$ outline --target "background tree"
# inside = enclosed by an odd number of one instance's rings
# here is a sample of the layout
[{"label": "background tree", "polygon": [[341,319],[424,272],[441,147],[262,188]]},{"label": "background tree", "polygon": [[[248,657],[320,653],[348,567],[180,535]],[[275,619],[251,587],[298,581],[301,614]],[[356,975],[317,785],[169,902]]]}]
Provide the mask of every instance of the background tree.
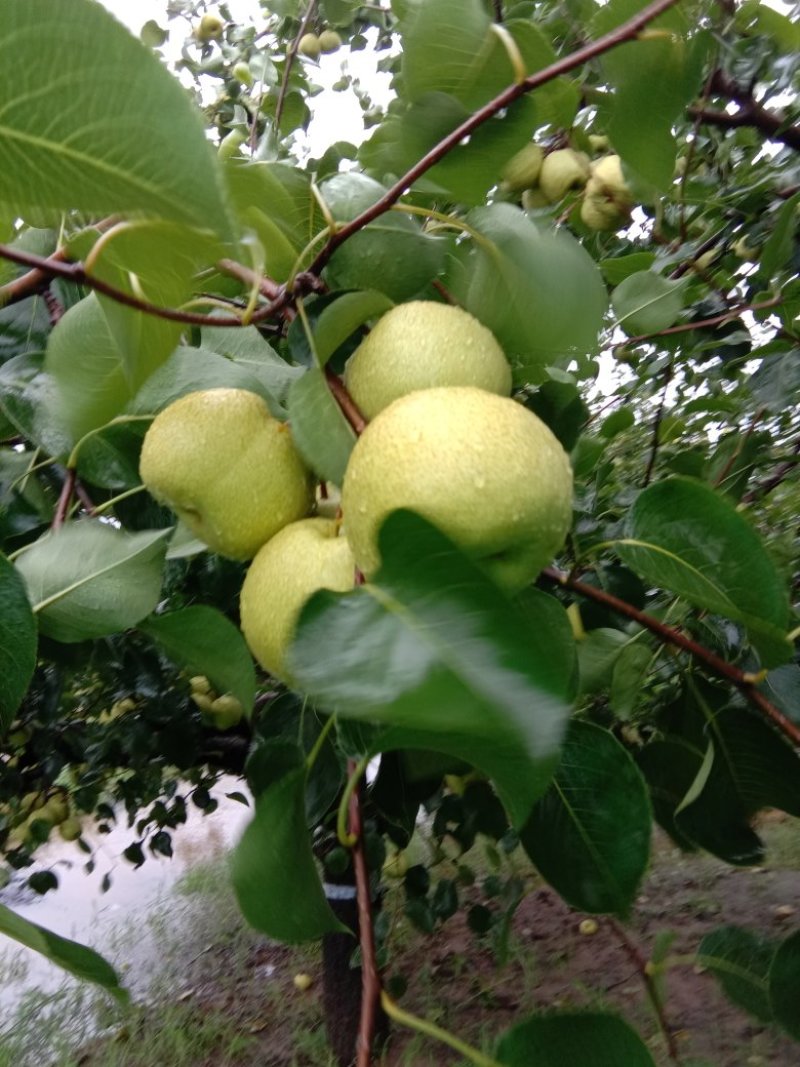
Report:
[{"label": "background tree", "polygon": [[[798,28],[790,16],[758,3],[397,1],[389,7],[342,0],[274,0],[251,26],[191,3],[170,3],[167,13],[187,35],[178,65],[189,95],[158,58],[167,35],[149,22],[138,42],[91,0],[72,0],[69,18],[53,18],[48,0],[4,0],[0,195],[0,537],[1,844],[10,867],[25,871],[55,823],[84,850],[76,817],[130,818],[129,861],[166,853],[190,802],[212,811],[211,785],[223,769],[244,774],[256,798],[255,816],[234,856],[234,884],[246,919],[272,937],[289,941],[345,936],[321,885],[356,885],[362,992],[355,1020],[359,1066],[369,1061],[378,1009],[449,1044],[476,1064],[529,1064],[535,1051],[561,1062],[607,1046],[611,1062],[651,1063],[649,1051],[627,1024],[613,1016],[534,1015],[500,1038],[492,1060],[401,1009],[381,985],[373,917],[386,847],[404,849],[424,801],[436,836],[467,847],[480,832],[508,851],[520,846],[564,900],[585,912],[627,916],[648,863],[653,818],[684,848],[702,848],[732,864],[757,864],[763,850],[751,818],[765,806],[799,814],[797,617],[798,313]],[[152,417],[185,394],[217,387],[248,389],[290,424],[293,441],[322,486],[319,509],[330,508],[365,420],[341,380],[346,361],[368,328],[393,305],[416,298],[460,305],[492,331],[510,360],[517,397],[547,424],[570,455],[576,483],[572,532],[559,560],[518,596],[507,596],[437,529],[409,511],[391,515],[381,534],[382,569],[348,594],[317,593],[305,609],[290,653],[292,688],[257,672],[236,624],[244,565],[207,552],[140,484],[138,452]],[[316,57],[339,43],[349,52],[373,48],[392,77],[392,101],[383,109],[344,67],[337,91],[355,92],[372,133],[360,147],[337,141],[309,159],[302,136],[314,108]],[[751,954],[747,931],[723,928],[699,947],[704,963],[724,977],[734,960],[749,980],[727,991],[797,1036],[798,934]],[[405,872],[408,917],[429,931],[459,909],[459,884],[419,866]],[[94,957],[2,911],[0,929],[113,988],[117,979]],[[509,875],[493,904],[470,911],[471,925],[502,943],[525,886]],[[230,727],[199,698],[233,700],[245,718]],[[349,1062],[355,1034],[340,1029],[340,1060]],[[30,877],[42,892],[58,884],[52,871]],[[328,941],[330,968],[350,954]],[[676,1049],[662,1011],[666,1049]]]}]

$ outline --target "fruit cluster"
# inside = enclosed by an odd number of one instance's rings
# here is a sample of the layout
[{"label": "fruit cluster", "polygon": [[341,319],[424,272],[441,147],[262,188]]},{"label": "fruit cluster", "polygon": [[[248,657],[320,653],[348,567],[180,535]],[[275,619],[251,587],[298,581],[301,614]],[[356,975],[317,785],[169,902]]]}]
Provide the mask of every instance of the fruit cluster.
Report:
[{"label": "fruit cluster", "polygon": [[[253,654],[268,672],[292,685],[287,653],[303,603],[319,588],[345,592],[353,587],[357,568],[369,579],[379,568],[378,532],[387,515],[398,507],[412,509],[440,528],[511,596],[530,582],[561,547],[572,520],[572,474],[568,458],[554,435],[540,419],[511,398],[512,369],[493,335],[466,311],[436,302],[411,301],[387,312],[348,360],[344,380],[355,403],[370,421],[353,449],[343,481],[340,518],[314,515],[313,478],[295,447],[289,427],[271,416],[262,398],[241,389],[214,389],[186,394],[156,416],[144,440],[140,464],[141,478],[154,497],[170,506],[197,537],[215,551],[240,561],[253,558],[241,591],[241,626]],[[192,700],[221,727],[239,719],[225,716],[206,678],[192,680]]]}]

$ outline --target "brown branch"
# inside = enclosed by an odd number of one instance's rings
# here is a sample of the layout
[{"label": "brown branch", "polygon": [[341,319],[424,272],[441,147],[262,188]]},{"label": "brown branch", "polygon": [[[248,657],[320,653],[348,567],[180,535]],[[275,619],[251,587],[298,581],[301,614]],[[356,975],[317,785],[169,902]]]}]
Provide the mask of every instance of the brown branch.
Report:
[{"label": "brown branch", "polygon": [[676,4],[679,0],[654,0],[626,23],[520,82],[510,86],[474,113],[437,144],[396,182],[369,208],[331,235],[308,269],[310,273],[319,274],[325,266],[336,249],[351,236],[384,213],[425,173],[478,128],[524,95],[565,74],[621,44],[633,40],[644,27]]},{"label": "brown branch", "polygon": [[770,477],[760,482],[742,496],[741,503],[748,504],[762,498],[779,486],[791,472],[800,462],[800,437],[795,443],[792,457],[780,465]]},{"label": "brown branch", "polygon": [[[361,786],[354,790],[349,803],[349,831],[356,840],[352,848],[352,853],[356,882],[359,923],[359,937],[361,950],[362,992],[360,1025],[356,1048],[356,1067],[369,1067],[374,1039],[381,985],[376,958],[370,884],[364,844]],[[350,775],[357,773],[356,761],[348,760],[348,771]]]},{"label": "brown branch", "polygon": [[650,972],[647,960],[639,948],[628,935],[624,928],[614,918],[609,918],[609,925],[616,935],[623,949],[639,972],[658,1023],[659,1028],[665,1040],[669,1057],[676,1065],[681,1063],[680,1057],[674,1033],[667,1020],[662,999],[653,976]]},{"label": "brown branch", "polygon": [[51,528],[54,532],[62,527],[66,519],[72,500],[75,489],[77,476],[75,468],[67,468],[60,495],[51,525]]},{"label": "brown branch", "polygon": [[324,372],[328,386],[346,419],[356,434],[360,435],[367,426],[367,421],[353,400],[341,379],[326,365]]},{"label": "brown branch", "polygon": [[273,280],[231,259],[225,258],[216,263],[220,270],[248,286],[256,285],[260,293],[270,301],[274,301],[281,293],[281,286]]},{"label": "brown branch", "polygon": [[779,142],[800,152],[800,126],[790,124],[782,114],[768,110],[756,100],[749,89],[741,86],[723,72],[718,70],[713,74],[711,87],[713,95],[720,96],[740,105],[739,110],[732,114],[726,111],[710,109],[704,106],[693,106],[688,108],[689,116],[698,119],[703,123],[725,128],[752,127],[760,130],[771,140]]},{"label": "brown branch", "polygon": [[503,0],[493,0],[494,19],[496,23],[501,24],[503,23]]},{"label": "brown branch", "polygon": [[719,657],[684,634],[601,589],[590,585],[552,567],[548,567],[541,574],[548,581],[568,589],[638,623],[662,641],[689,653],[695,660],[714,674],[735,686],[785,737],[793,746],[800,746],[800,727],[785,716],[776,706],[771,703],[757,687],[758,679]]},{"label": "brown branch", "polygon": [[651,333],[628,338],[613,347],[620,348],[642,343],[658,337],[676,334],[723,324],[728,320],[735,318],[744,313],[767,309],[780,305],[784,295],[780,294],[767,300],[753,304],[737,305],[720,314],[701,320],[694,320]]},{"label": "brown branch", "polygon": [[657,458],[660,442],[660,431],[665,409],[668,390],[673,377],[674,367],[674,358],[670,358],[666,372],[664,386],[653,426],[651,448],[648,462],[642,484],[643,489],[647,487],[650,483]]},{"label": "brown branch", "polygon": [[278,130],[285,102],[291,70],[297,53],[299,42],[305,33],[316,8],[317,0],[310,0],[308,7],[287,53],[286,62],[276,105],[274,120],[275,129]]}]

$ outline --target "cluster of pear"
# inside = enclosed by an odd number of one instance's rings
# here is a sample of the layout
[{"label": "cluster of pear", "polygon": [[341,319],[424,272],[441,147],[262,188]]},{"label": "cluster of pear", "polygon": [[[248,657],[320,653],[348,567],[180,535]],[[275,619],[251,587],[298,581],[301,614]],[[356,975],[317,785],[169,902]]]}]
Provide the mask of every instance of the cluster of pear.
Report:
[{"label": "cluster of pear", "polygon": [[[413,510],[440,528],[512,596],[530,582],[561,547],[572,519],[572,474],[569,459],[547,425],[511,397],[512,375],[506,356],[491,332],[464,310],[435,302],[413,301],[387,311],[355,351],[345,368],[345,384],[369,423],[353,449],[341,487],[341,517],[327,518],[314,510],[313,479],[293,444],[290,428],[272,417],[260,397],[240,389],[215,389],[187,394],[157,415],[145,437],[140,464],[141,479],[156,498],[168,504],[202,541],[225,556],[252,560],[240,593],[241,628],[254,656],[272,675],[293,684],[287,654],[303,604],[319,588],[344,592],[354,587],[356,568],[369,579],[379,568],[378,534],[385,518],[398,507]],[[231,695],[214,696],[205,677],[192,679],[192,700],[221,726]]]},{"label": "cluster of pear", "polygon": [[337,51],[342,46],[342,40],[338,33],[331,29],[325,29],[319,35],[311,32],[302,35],[298,43],[297,51],[306,58],[316,59],[322,54],[329,54]]},{"label": "cluster of pear", "polygon": [[[590,229],[598,231],[616,230],[628,220],[634,203],[633,195],[623,173],[620,156],[607,153],[594,161],[585,153],[569,147],[546,153],[541,146],[531,142],[522,149],[507,163],[502,175],[504,188],[509,192],[521,194],[523,206],[531,208],[559,203],[569,192],[582,192],[580,215],[582,222]],[[608,147],[607,138],[592,134],[589,140],[593,148],[603,151]]]},{"label": "cluster of pear", "polygon": [[232,693],[218,694],[214,691],[208,678],[203,675],[197,675],[189,678],[190,692],[190,697],[201,712],[204,719],[219,730],[226,730],[238,724],[243,716],[243,708],[241,703]]},{"label": "cluster of pear", "polygon": [[35,842],[39,843],[48,836],[51,829],[56,826],[63,840],[74,841],[81,835],[81,825],[79,820],[71,811],[68,797],[63,791],[59,790],[48,795],[43,792],[33,792],[23,795],[13,809],[8,809],[6,813],[13,828],[6,844],[7,850],[11,851],[25,845],[31,837],[34,822],[38,824]]}]

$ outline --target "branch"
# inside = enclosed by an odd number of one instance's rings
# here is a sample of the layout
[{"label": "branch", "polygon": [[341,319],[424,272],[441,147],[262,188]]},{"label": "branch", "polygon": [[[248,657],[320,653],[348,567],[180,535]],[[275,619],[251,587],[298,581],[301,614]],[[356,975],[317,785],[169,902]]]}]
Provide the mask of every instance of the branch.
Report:
[{"label": "branch", "polygon": [[640,949],[630,938],[622,926],[614,919],[610,917],[608,921],[616,935],[622,947],[639,972],[645,987],[647,994],[666,1044],[669,1057],[675,1064],[680,1064],[680,1058],[675,1037],[666,1017],[663,1002],[656,983],[648,965],[649,961],[644,957]]},{"label": "branch", "polygon": [[308,268],[308,273],[319,274],[337,248],[352,235],[376,219],[398,201],[408,188],[476,129],[527,93],[567,73],[623,43],[633,40],[644,27],[676,4],[679,0],[655,0],[626,23],[520,82],[510,86],[474,113],[443,139],[412,167],[373,205],[331,236]]},{"label": "branch", "polygon": [[739,85],[725,73],[717,70],[712,79],[712,92],[740,105],[739,110],[733,114],[723,111],[709,109],[704,106],[693,106],[688,109],[689,116],[697,119],[704,123],[725,128],[752,127],[760,130],[771,140],[779,142],[800,152],[800,126],[790,124],[783,114],[765,109],[754,97],[750,90]]},{"label": "branch", "polygon": [[673,377],[674,369],[674,358],[671,358],[667,367],[662,395],[653,425],[651,450],[642,485],[644,489],[649,485],[656,462],[660,441],[660,429],[666,405],[668,389]]},{"label": "branch", "polygon": [[330,368],[326,366],[324,373],[329,388],[348,422],[356,434],[360,435],[367,426],[367,421],[356,405],[342,381]]},{"label": "branch", "polygon": [[75,488],[77,477],[75,468],[68,468],[64,480],[54,516],[51,524],[51,528],[54,532],[62,527],[68,514]]},{"label": "branch", "polygon": [[783,482],[787,476],[800,462],[800,437],[795,443],[792,457],[780,465],[770,477],[758,483],[741,498],[742,503],[749,504],[765,496]]},{"label": "branch", "polygon": [[767,300],[753,304],[738,305],[730,308],[726,311],[710,318],[699,320],[694,320],[651,333],[628,338],[613,347],[619,348],[642,343],[658,337],[671,335],[698,329],[720,325],[745,313],[767,309],[780,305],[783,300],[783,295],[779,294]]},{"label": "branch", "polygon": [[291,70],[297,53],[299,42],[305,33],[316,8],[317,0],[310,0],[308,7],[287,53],[286,62],[275,110],[274,123],[276,131],[279,127],[285,102]]},{"label": "branch", "polygon": [[800,746],[800,727],[785,716],[776,706],[771,703],[757,687],[759,677],[744,672],[734,665],[722,659],[684,634],[601,589],[590,585],[552,567],[547,567],[542,573],[542,577],[552,583],[568,589],[638,623],[662,641],[689,653],[698,662],[714,674],[735,686],[784,736],[794,746]]},{"label": "branch", "polygon": [[[360,1026],[356,1048],[356,1067],[370,1067],[377,1017],[377,1011],[381,989],[376,957],[369,874],[366,858],[363,835],[361,788],[357,786],[353,791],[349,803],[349,832],[355,840],[352,850],[353,862],[356,879],[362,975],[362,994]],[[358,773],[356,761],[349,760],[348,773],[352,776]]]}]

